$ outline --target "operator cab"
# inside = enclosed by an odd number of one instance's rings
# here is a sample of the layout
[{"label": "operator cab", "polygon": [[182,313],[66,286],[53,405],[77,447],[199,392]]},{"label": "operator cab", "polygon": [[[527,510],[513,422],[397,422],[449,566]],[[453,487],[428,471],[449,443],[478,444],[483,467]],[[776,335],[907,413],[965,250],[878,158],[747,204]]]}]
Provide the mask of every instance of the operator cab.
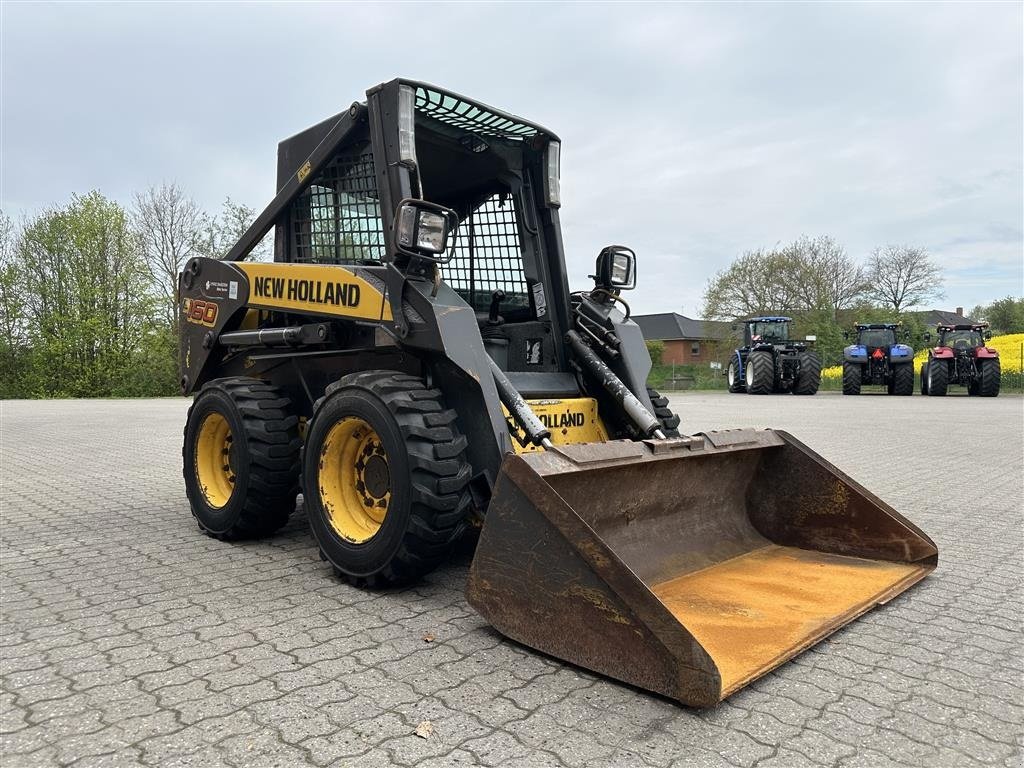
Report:
[{"label": "operator cab", "polygon": [[953,348],[974,348],[982,345],[983,342],[981,333],[973,330],[953,330],[944,334],[941,345]]},{"label": "operator cab", "polygon": [[792,318],[784,317],[758,317],[747,320],[745,324],[745,345],[750,346],[754,344],[786,344],[789,340],[789,324]]},{"label": "operator cab", "polygon": [[[869,352],[875,349],[887,349],[897,344],[897,334],[898,324],[887,323],[871,324],[858,323],[854,326],[857,333],[856,344],[866,347]],[[849,333],[844,333],[844,337],[848,337]]]},{"label": "operator cab", "polygon": [[[466,304],[475,316],[486,351],[524,398],[576,397],[582,387],[565,341],[567,333],[577,329],[596,345],[609,345],[608,358],[619,358],[615,345],[625,333],[630,344],[642,344],[642,333],[628,321],[629,310],[618,293],[635,285],[635,255],[628,248],[609,246],[598,258],[596,289],[589,294],[570,294],[560,231],[559,138],[550,130],[494,108],[421,82],[394,80],[369,91],[367,105],[353,104],[348,116],[361,116],[321,168],[307,162],[346,116],[340,114],[280,143],[278,153],[278,195],[297,179],[303,187],[276,223],[274,261],[380,268],[393,264],[402,277],[446,305]],[[624,356],[622,375],[643,392],[648,370]],[[348,340],[374,346],[381,335],[370,327],[345,328]],[[416,326],[416,318],[400,317],[400,322]],[[377,270],[366,279],[393,273]],[[404,290],[389,282],[388,291]]]},{"label": "operator cab", "polygon": [[987,324],[970,325],[938,326],[937,330],[939,335],[937,346],[949,348],[955,350],[966,351],[985,346],[985,340],[992,338]]}]

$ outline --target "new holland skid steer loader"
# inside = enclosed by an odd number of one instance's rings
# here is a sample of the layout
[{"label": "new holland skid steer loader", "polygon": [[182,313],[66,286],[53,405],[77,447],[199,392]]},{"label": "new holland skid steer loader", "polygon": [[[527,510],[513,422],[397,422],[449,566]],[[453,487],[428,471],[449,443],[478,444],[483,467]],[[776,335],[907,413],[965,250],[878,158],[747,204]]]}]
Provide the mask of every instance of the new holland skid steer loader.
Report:
[{"label": "new holland skid steer loader", "polygon": [[[928,537],[876,497],[785,432],[738,430],[680,437],[666,400],[645,386],[651,361],[621,293],[636,281],[636,258],[628,248],[610,245],[599,254],[592,289],[570,293],[559,223],[559,139],[543,127],[427,84],[398,79],[368,90],[365,101],[279,144],[277,196],[223,259],[192,258],[181,275],[181,389],[195,395],[184,432],[184,477],[193,513],[204,531],[221,538],[270,534],[286,523],[300,493],[323,558],[355,585],[374,587],[409,582],[443,562],[465,527],[482,524],[466,590],[469,602],[502,633],[548,654],[692,705],[711,705],[922,578],[936,566],[937,550]],[[244,261],[272,226],[275,230],[273,264]]]}]

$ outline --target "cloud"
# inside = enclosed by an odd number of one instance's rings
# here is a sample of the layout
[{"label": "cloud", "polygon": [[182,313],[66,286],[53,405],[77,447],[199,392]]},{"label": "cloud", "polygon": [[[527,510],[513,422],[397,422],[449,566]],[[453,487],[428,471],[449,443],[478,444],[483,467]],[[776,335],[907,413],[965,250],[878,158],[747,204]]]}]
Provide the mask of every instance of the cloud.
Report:
[{"label": "cloud", "polygon": [[260,209],[274,194],[277,142],[360,99],[368,86],[401,75],[436,83],[546,124],[563,138],[563,223],[570,277],[575,287],[585,285],[598,249],[613,241],[637,248],[641,281],[631,300],[637,311],[698,310],[705,281],[741,251],[809,234],[830,233],[858,257],[889,241],[928,247],[946,268],[948,304],[966,306],[1023,289],[1024,86],[1020,4],[914,6],[899,4],[601,5],[337,4],[2,4],[2,12],[2,163],[0,205],[8,213],[31,212],[95,187],[120,200],[153,183],[173,178],[211,210],[228,196]]}]

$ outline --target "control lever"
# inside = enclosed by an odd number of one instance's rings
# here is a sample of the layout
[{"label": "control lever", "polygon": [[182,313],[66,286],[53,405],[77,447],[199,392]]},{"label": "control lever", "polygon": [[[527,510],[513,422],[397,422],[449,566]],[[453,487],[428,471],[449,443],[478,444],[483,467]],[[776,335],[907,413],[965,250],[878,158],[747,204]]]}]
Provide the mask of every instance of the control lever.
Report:
[{"label": "control lever", "polygon": [[506,298],[505,292],[499,289],[494,291],[492,294],[487,321],[489,325],[499,325],[503,324],[504,320],[499,314],[501,302]]}]

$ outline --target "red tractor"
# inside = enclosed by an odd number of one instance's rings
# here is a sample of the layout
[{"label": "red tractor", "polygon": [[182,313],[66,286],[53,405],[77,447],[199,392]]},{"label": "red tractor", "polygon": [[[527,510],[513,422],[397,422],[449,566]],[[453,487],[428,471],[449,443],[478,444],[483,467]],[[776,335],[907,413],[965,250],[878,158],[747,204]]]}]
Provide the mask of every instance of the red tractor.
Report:
[{"label": "red tractor", "polygon": [[928,351],[928,359],[921,368],[921,394],[945,397],[949,384],[965,385],[970,396],[996,397],[999,393],[1001,369],[997,350],[985,346],[985,341],[992,337],[987,323],[975,324],[937,325],[938,343]]}]

